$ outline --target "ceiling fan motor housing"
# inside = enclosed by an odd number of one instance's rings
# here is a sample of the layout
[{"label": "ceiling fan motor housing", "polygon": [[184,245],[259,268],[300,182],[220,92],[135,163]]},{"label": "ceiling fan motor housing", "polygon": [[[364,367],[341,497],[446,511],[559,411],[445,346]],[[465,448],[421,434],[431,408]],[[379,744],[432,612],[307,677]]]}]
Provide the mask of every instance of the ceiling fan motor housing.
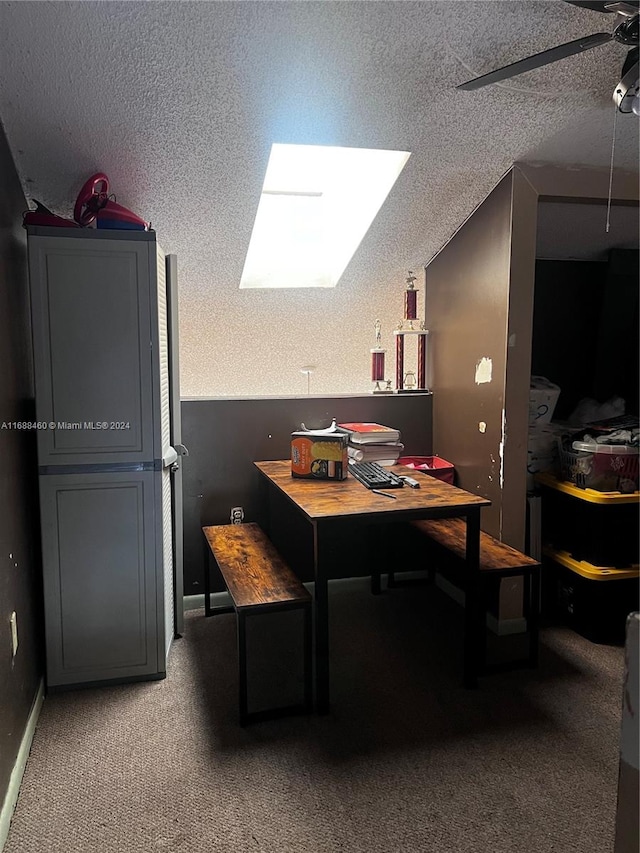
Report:
[{"label": "ceiling fan motor housing", "polygon": [[622,70],[622,76],[614,91],[613,98],[619,110],[624,113],[637,112],[637,100],[640,86],[639,75],[639,49],[637,46],[630,50]]}]

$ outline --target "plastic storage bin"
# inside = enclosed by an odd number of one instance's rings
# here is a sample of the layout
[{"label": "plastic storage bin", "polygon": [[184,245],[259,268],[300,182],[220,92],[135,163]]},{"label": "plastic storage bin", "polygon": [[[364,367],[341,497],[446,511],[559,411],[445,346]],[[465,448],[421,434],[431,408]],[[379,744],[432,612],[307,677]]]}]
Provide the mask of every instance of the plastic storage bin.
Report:
[{"label": "plastic storage bin", "polygon": [[565,443],[560,443],[558,450],[559,472],[561,478],[582,488],[588,488],[606,492],[616,491],[630,493],[637,491],[639,480],[639,464],[640,454],[638,448],[621,445],[598,445],[589,442],[573,441],[569,449]]},{"label": "plastic storage bin", "polygon": [[565,552],[560,552],[547,548],[545,552],[545,584],[552,587],[553,607],[569,626],[593,642],[611,642],[618,643],[624,640],[626,620],[629,614],[638,608],[639,579],[640,573],[637,567],[626,569],[618,569],[611,567],[597,567],[583,561],[577,561]]},{"label": "plastic storage bin", "polygon": [[398,459],[397,464],[404,465],[434,477],[450,484],[454,484],[455,474],[455,470],[454,465],[437,456],[405,456]]},{"label": "plastic storage bin", "polygon": [[640,528],[640,494],[605,493],[589,489],[581,489],[571,483],[557,480],[552,474],[536,474],[536,481],[541,491],[541,519],[543,544],[568,553],[576,560],[588,562],[595,566],[624,568],[636,565],[640,562],[639,546]]}]

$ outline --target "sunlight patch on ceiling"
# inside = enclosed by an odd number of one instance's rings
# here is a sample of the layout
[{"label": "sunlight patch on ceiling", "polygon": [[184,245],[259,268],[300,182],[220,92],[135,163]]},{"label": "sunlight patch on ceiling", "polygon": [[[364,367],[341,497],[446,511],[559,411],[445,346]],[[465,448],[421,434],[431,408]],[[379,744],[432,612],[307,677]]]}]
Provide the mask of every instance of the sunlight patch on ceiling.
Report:
[{"label": "sunlight patch on ceiling", "polygon": [[409,158],[410,152],[326,146],[273,144],[239,288],[276,288],[335,287]]}]

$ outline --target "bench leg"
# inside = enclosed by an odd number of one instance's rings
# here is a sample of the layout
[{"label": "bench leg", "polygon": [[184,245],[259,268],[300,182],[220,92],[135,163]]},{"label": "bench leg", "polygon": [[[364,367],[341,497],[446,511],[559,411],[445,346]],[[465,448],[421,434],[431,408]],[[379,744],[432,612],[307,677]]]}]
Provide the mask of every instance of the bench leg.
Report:
[{"label": "bench leg", "polygon": [[245,726],[248,718],[247,691],[247,668],[246,645],[246,621],[245,614],[238,610],[237,613],[237,630],[239,669],[239,718],[240,726]]},{"label": "bench leg", "polygon": [[478,621],[477,654],[476,661],[477,673],[480,674],[486,670],[487,664],[488,631],[487,626],[487,586],[481,577],[478,586],[478,611],[477,615]]},{"label": "bench leg", "polygon": [[204,594],[205,616],[212,616],[210,594],[211,596],[210,589],[211,585],[210,576],[210,547],[208,542],[205,538],[204,555]]},{"label": "bench leg", "polygon": [[245,727],[249,722],[276,718],[291,713],[299,713],[303,711],[310,714],[313,710],[312,627],[312,615],[311,602],[303,606],[303,632],[304,700],[302,705],[295,705],[249,713],[248,706],[246,623],[246,615],[242,610],[237,610],[237,638],[239,673],[239,722],[241,727]]},{"label": "bench leg", "polygon": [[204,599],[205,617],[209,617],[215,615],[225,614],[233,612],[235,608],[231,605],[220,605],[213,607],[211,603],[211,551],[207,541],[205,544],[204,563]]},{"label": "bench leg", "polygon": [[467,688],[477,688],[479,645],[487,640],[481,635],[486,629],[481,620],[480,595],[479,551],[480,533],[480,509],[470,510],[467,518],[466,543],[467,581],[465,585],[464,642],[463,685]]}]

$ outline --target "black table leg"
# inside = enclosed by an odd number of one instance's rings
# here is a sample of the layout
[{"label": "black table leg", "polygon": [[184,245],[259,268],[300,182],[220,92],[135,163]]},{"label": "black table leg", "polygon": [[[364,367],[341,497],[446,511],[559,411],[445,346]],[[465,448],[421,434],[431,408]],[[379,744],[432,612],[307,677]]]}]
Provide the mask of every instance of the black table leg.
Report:
[{"label": "black table leg", "polygon": [[367,552],[366,559],[371,573],[370,578],[370,586],[372,594],[377,595],[381,594],[381,575],[387,561],[386,546],[386,542],[382,537],[380,528],[373,525],[366,527],[366,546]]},{"label": "black table leg", "polygon": [[466,569],[464,631],[464,653],[463,676],[464,687],[473,688],[477,687],[478,663],[480,645],[486,641],[483,634],[485,628],[483,624],[484,616],[480,607],[480,574],[479,570],[480,548],[480,508],[469,508],[467,515],[466,544]]},{"label": "black table leg", "polygon": [[327,714],[329,710],[329,636],[328,613],[328,581],[326,571],[322,564],[321,556],[321,525],[316,521],[313,526],[314,546],[314,570],[315,584],[314,607],[315,669],[316,695],[316,709],[319,714]]},{"label": "black table leg", "polygon": [[257,520],[260,526],[269,537],[271,533],[271,512],[272,490],[274,487],[267,479],[262,476],[258,476],[258,492],[257,511],[258,515]]}]

